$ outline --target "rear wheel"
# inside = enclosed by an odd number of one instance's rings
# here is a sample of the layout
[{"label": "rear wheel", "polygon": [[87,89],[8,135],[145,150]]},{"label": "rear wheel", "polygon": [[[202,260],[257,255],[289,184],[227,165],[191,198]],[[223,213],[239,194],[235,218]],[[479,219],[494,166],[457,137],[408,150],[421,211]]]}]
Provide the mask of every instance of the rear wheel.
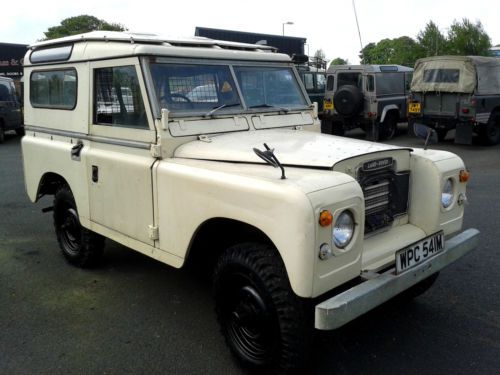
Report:
[{"label": "rear wheel", "polygon": [[242,244],[231,247],[222,254],[216,266],[214,276],[214,289],[217,317],[227,344],[242,364],[255,370],[276,373],[286,373],[300,369],[307,357],[312,330],[309,326],[304,303],[295,295],[291,289],[284,266],[275,249],[262,244]]},{"label": "rear wheel", "polygon": [[384,121],[379,125],[379,139],[382,140],[389,140],[393,138],[396,132],[397,128],[397,124],[398,116],[393,113],[388,113],[385,117]]},{"label": "rear wheel", "polygon": [[487,124],[483,125],[479,129],[479,135],[483,143],[487,145],[497,145],[500,141],[500,112],[496,112],[491,114],[490,118]]},{"label": "rear wheel", "polygon": [[68,186],[64,185],[57,190],[54,199],[54,226],[58,242],[64,256],[68,262],[76,266],[84,268],[93,266],[100,260],[104,247],[104,237],[97,234],[81,226],[76,206],[73,195]]},{"label": "rear wheel", "polygon": [[19,136],[23,136],[25,135],[25,131],[24,127],[20,127],[20,128],[15,129],[16,134]]}]

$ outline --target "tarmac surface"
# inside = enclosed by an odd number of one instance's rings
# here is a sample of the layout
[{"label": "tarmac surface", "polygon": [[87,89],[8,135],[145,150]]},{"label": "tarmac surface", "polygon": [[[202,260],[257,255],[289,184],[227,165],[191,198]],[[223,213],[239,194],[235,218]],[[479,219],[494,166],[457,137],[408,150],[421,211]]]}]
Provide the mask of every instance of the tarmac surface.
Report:
[{"label": "tarmac surface", "polygon": [[[68,265],[60,254],[52,225],[52,214],[42,214],[41,209],[51,205],[51,197],[32,205],[25,193],[19,137],[9,134],[0,148],[0,374],[244,374],[226,347],[216,323],[210,283],[192,270],[176,270],[108,240],[103,264],[94,270],[82,270]],[[500,180],[500,146],[456,145],[449,139],[433,148],[453,151],[463,158],[471,172],[464,228],[475,227],[481,231],[479,248],[443,271],[435,285],[426,293],[408,304],[387,303],[336,331],[317,333],[312,354],[308,374],[500,374]],[[402,134],[388,143],[420,147],[421,141]]]}]

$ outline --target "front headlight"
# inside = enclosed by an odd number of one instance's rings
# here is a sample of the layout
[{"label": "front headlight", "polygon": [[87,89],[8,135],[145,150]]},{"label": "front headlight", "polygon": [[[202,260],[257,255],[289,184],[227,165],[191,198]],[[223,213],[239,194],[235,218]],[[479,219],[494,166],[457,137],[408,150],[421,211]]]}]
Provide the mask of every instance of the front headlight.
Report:
[{"label": "front headlight", "polygon": [[441,201],[443,208],[448,208],[453,203],[454,199],[454,191],[453,180],[450,178],[448,178],[445,183],[443,187],[441,198]]},{"label": "front headlight", "polygon": [[332,232],[333,242],[337,248],[345,248],[350,242],[353,236],[354,232],[354,220],[353,216],[351,212],[346,210],[339,215],[334,224]]}]

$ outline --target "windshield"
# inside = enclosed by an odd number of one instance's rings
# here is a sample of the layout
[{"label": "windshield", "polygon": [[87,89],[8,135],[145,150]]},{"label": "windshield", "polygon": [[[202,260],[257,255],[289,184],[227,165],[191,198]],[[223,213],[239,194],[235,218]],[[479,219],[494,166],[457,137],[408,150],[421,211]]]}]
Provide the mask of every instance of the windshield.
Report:
[{"label": "windshield", "polygon": [[306,102],[301,92],[297,81],[291,68],[285,67],[274,68],[266,67],[235,67],[234,70],[246,104],[250,108],[267,108],[272,107],[292,109],[305,106]]},{"label": "windshield", "polygon": [[168,109],[172,114],[181,116],[198,115],[210,116],[218,114],[248,111],[288,111],[295,108],[302,108],[308,104],[302,93],[292,68],[285,67],[239,66],[198,64],[166,63],[151,62],[150,67],[154,87],[159,107]]}]

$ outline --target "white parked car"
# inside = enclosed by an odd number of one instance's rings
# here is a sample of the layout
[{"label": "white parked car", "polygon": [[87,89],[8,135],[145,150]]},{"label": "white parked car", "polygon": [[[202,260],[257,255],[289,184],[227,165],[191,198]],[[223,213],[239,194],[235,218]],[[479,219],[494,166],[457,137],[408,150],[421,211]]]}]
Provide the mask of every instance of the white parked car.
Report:
[{"label": "white parked car", "polygon": [[[468,172],[461,159],[452,153],[386,145],[321,134],[316,105],[310,103],[294,65],[286,55],[275,53],[268,47],[202,39],[176,40],[150,35],[108,32],[95,32],[32,44],[25,57],[25,120],[27,132],[22,145],[27,193],[33,202],[48,194],[54,196],[53,215],[56,235],[64,257],[75,266],[88,267],[100,260],[106,237],[179,269],[189,260],[213,269],[216,313],[228,346],[241,362],[254,369],[287,372],[304,366],[313,329],[330,330],[341,326],[402,292],[414,296],[432,285],[439,271],[477,246],[478,231],[462,229]],[[210,100],[194,100],[198,88],[209,87]],[[109,112],[103,104],[111,98],[117,109]],[[50,89],[36,91],[41,84]]]}]

